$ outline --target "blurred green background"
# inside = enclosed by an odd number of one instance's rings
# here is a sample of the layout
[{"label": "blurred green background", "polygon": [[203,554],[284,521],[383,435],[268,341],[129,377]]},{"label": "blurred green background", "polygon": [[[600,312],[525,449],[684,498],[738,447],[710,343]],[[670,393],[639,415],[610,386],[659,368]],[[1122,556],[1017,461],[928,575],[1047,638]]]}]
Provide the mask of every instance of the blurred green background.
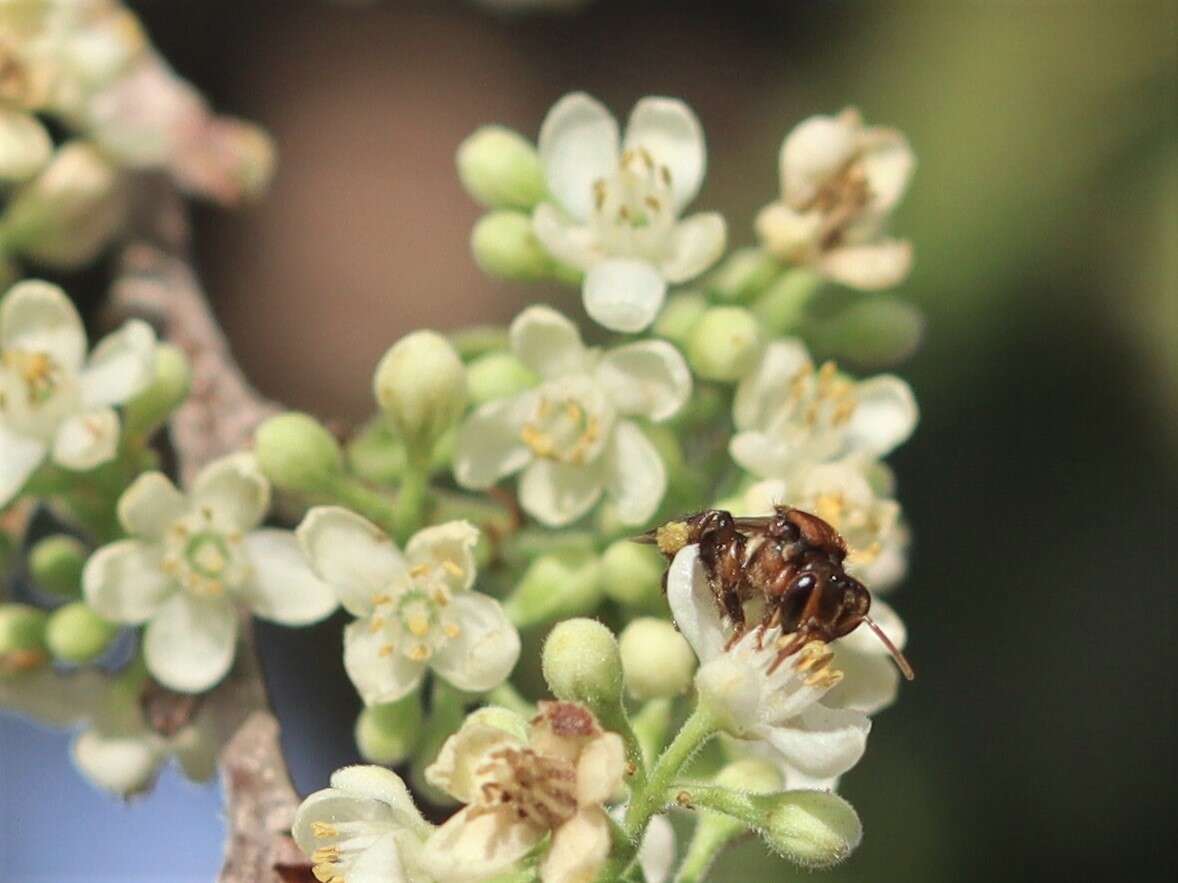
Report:
[{"label": "blurred green background", "polygon": [[[265,392],[327,416],[356,417],[368,411],[371,367],[391,341],[412,327],[505,319],[526,301],[574,302],[569,293],[487,282],[470,261],[466,237],[477,213],[452,173],[453,149],[482,122],[503,122],[533,136],[547,107],[568,89],[587,89],[622,114],[642,94],[679,95],[697,109],[709,139],[711,168],[697,206],[726,212],[734,245],[752,243],[752,215],[777,192],[776,151],[783,135],[803,117],[857,104],[867,120],[905,130],[919,156],[918,174],[893,229],[916,244],[916,269],[897,294],[921,306],[928,322],[922,349],[900,369],[916,388],[924,417],[916,435],[893,459],[915,538],[911,576],[893,600],[908,622],[918,679],[876,723],[867,757],[843,788],[865,819],[866,841],[847,866],[817,878],[838,881],[1013,881],[1164,878],[1174,802],[1176,562],[1178,495],[1178,2],[595,2],[576,15],[493,16],[470,4],[393,0],[371,5],[229,0],[135,3],[165,55],[224,110],[263,122],[277,137],[282,165],[270,197],[244,214],[199,213],[198,248],[207,281],[244,364]],[[338,666],[338,622],[303,634],[265,628],[267,660],[302,789],[321,788],[330,769],[355,757],[349,739],[355,700]],[[752,840],[726,856],[715,880],[794,879]]]}]

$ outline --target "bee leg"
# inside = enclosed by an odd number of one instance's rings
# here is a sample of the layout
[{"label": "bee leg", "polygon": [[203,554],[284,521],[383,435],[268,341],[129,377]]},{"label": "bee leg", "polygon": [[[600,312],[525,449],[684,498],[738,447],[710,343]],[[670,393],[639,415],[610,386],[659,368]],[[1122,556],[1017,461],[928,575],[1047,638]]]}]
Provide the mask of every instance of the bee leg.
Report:
[{"label": "bee leg", "polygon": [[808,638],[804,632],[798,632],[779,639],[778,652],[767,670],[767,674],[773,674],[787,658],[795,653],[807,642]]},{"label": "bee leg", "polygon": [[780,625],[782,615],[782,611],[780,607],[776,607],[770,615],[761,622],[757,628],[756,648],[760,652],[763,648],[764,636],[767,630]]},{"label": "bee leg", "polygon": [[735,590],[721,591],[718,597],[723,611],[731,621],[733,625],[733,632],[725,645],[725,651],[729,650],[743,638],[747,629],[743,604],[739,595]]}]

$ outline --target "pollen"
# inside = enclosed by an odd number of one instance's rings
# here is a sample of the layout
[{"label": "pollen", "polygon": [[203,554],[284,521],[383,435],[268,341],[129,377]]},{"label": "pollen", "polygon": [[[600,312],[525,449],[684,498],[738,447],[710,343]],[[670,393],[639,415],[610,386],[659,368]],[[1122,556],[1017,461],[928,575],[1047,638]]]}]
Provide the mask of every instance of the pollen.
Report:
[{"label": "pollen", "polygon": [[418,579],[428,574],[430,570],[430,566],[425,563],[414,565],[409,571],[410,578]]},{"label": "pollen", "polygon": [[454,561],[447,559],[441,562],[442,568],[450,575],[457,578],[463,576],[464,572],[462,568]]},{"label": "pollen", "polygon": [[316,821],[311,824],[312,833],[314,837],[322,839],[339,836],[339,831],[335,826],[325,822]]},{"label": "pollen", "polygon": [[406,626],[410,633],[417,637],[423,637],[429,634],[430,628],[429,618],[423,614],[411,614],[407,619]]},{"label": "pollen", "polygon": [[340,849],[338,845],[333,845],[326,847],[321,847],[314,850],[311,856],[311,861],[316,864],[332,863],[338,861],[340,854]]},{"label": "pollen", "polygon": [[658,528],[656,532],[656,542],[659,549],[665,556],[671,557],[678,553],[688,543],[689,531],[687,523],[679,521],[672,521]]},{"label": "pollen", "polygon": [[406,654],[411,661],[418,662],[425,662],[432,656],[432,652],[430,648],[427,644],[419,642],[411,646]]},{"label": "pollen", "polygon": [[461,633],[461,628],[456,624],[452,623],[448,623],[443,626],[443,633],[449,638],[453,639],[458,637]]},{"label": "pollen", "polygon": [[311,869],[313,876],[321,883],[346,883],[345,878],[335,873],[337,867],[334,863],[330,864],[325,863],[313,865]]}]

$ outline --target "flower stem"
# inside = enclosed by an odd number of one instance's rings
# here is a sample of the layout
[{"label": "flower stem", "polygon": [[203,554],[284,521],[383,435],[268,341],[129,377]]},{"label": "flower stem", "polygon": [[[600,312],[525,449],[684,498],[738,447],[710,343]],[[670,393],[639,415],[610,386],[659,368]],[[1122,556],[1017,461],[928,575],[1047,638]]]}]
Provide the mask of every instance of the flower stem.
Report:
[{"label": "flower stem", "polygon": [[429,483],[427,467],[412,465],[404,472],[395,503],[393,515],[394,535],[398,543],[403,545],[423,524],[428,497]]},{"label": "flower stem", "polygon": [[347,474],[340,474],[333,477],[325,493],[334,501],[351,509],[374,523],[390,534],[394,533],[397,521],[395,506],[388,496],[371,488],[355,477]]},{"label": "flower stem", "polygon": [[633,794],[625,819],[625,831],[632,840],[637,841],[643,832],[651,816],[660,810],[668,801],[668,792],[678,774],[699,748],[717,732],[716,722],[709,712],[698,705],[650,771],[645,788]]}]

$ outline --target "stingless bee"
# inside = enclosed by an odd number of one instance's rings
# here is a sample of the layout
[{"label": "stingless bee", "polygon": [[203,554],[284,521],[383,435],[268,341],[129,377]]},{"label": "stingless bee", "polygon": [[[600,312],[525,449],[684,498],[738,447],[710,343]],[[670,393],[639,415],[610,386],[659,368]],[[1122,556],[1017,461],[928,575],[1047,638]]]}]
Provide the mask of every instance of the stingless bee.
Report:
[{"label": "stingless bee", "polygon": [[766,630],[780,626],[782,635],[770,672],[812,641],[831,642],[866,624],[882,642],[906,679],[913,680],[914,672],[907,659],[869,615],[871,596],[867,588],[843,569],[848,550],[845,541],[831,525],[815,515],[787,506],[776,506],[773,515],[737,519],[725,510],[711,509],[668,523],[637,538],[639,542],[654,543],[670,561],[682,547],[698,543],[699,557],[717,605],[734,627],[728,647],[739,641],[747,631],[745,603],[757,600],[765,606],[759,625],[758,646]]}]

